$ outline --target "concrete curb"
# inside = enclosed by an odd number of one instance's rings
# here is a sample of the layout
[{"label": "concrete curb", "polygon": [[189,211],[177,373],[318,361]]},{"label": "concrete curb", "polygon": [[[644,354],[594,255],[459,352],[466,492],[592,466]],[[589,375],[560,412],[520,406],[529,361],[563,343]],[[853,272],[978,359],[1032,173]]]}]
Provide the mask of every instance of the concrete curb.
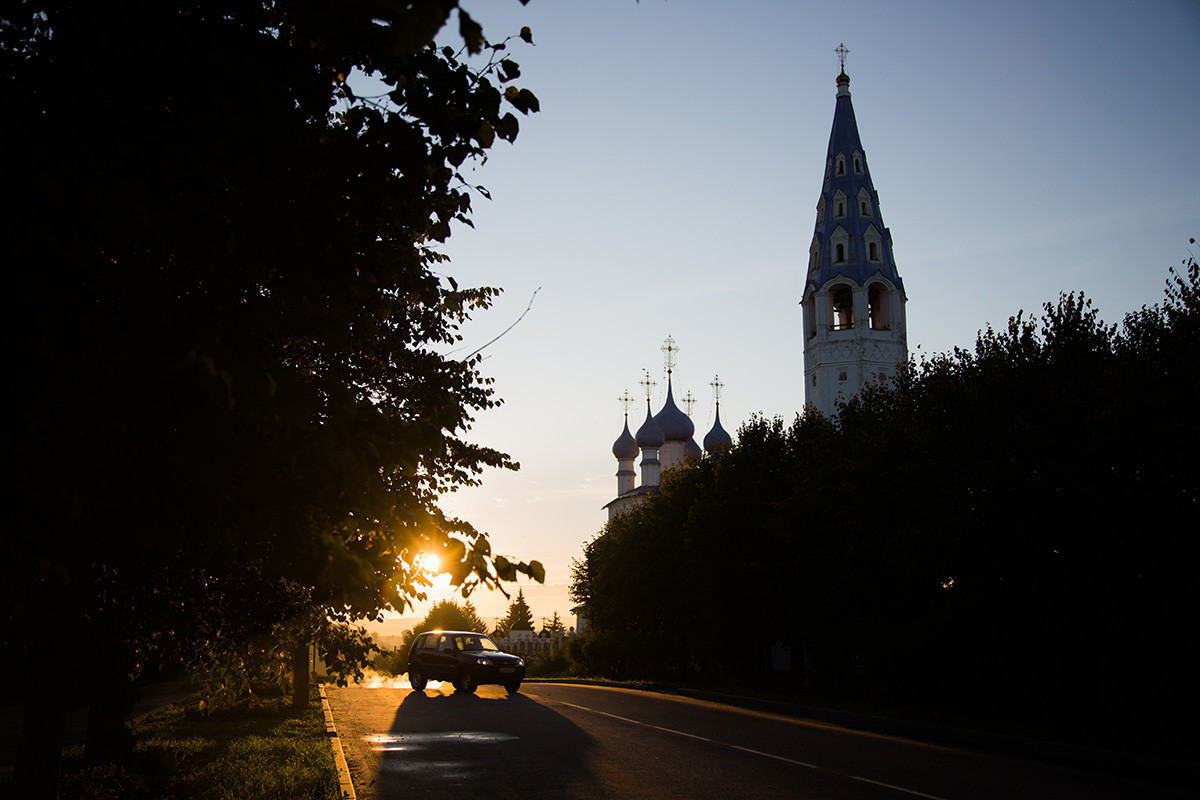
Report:
[{"label": "concrete curb", "polygon": [[325,721],[326,733],[330,740],[336,769],[338,774],[340,796],[345,800],[356,800],[356,795],[345,757],[336,728],[323,684],[318,684],[318,689]]}]

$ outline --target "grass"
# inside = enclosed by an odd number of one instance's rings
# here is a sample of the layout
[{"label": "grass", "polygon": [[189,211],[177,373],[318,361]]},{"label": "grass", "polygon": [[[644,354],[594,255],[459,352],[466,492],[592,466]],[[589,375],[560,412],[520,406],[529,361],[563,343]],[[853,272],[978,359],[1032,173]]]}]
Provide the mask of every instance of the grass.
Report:
[{"label": "grass", "polygon": [[170,707],[155,713],[134,727],[137,740],[135,752],[120,764],[90,765],[83,758],[82,748],[72,748],[64,753],[59,800],[104,800],[120,798],[202,798],[206,800],[274,800],[281,798],[308,800],[337,800],[339,789],[329,740],[326,735],[320,703],[315,693],[306,711],[293,711],[289,698],[270,698],[257,705],[205,715],[195,708]]}]

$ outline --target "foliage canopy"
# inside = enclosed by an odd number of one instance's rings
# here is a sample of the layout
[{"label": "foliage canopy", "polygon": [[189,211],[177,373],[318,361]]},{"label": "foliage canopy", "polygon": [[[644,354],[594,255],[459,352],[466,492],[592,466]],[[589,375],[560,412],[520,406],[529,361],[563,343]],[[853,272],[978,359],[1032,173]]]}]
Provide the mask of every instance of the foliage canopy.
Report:
[{"label": "foliage canopy", "polygon": [[[574,566],[572,592],[591,624],[585,670],[630,678],[685,676],[713,681],[779,679],[819,694],[962,711],[1004,713],[1138,736],[1155,734],[1166,717],[1182,724],[1190,676],[1179,657],[1182,614],[1199,600],[1190,572],[1200,555],[1194,531],[1200,485],[1194,454],[1200,443],[1195,401],[1200,394],[1200,270],[1193,258],[1169,279],[1164,302],[1127,315],[1120,327],[1104,324],[1083,295],[1064,295],[1037,319],[1018,313],[1003,330],[983,330],[974,347],[910,363],[895,383],[872,385],[844,405],[835,423],[810,409],[792,423],[755,417],[742,428],[736,446],[726,453],[665,474],[659,493],[606,525]],[[772,674],[768,651],[775,642],[791,648],[791,671]]]},{"label": "foliage canopy", "polygon": [[[365,648],[340,626],[421,597],[428,580],[418,566],[423,552],[436,552],[465,591],[523,572],[538,578],[541,565],[494,557],[484,534],[439,510],[438,496],[477,481],[483,468],[518,468],[509,456],[465,437],[476,415],[499,404],[477,354],[456,359],[462,321],[489,306],[498,289],[462,287],[439,271],[446,259],[437,249],[455,222],[469,224],[473,192],[460,169],[519,132],[518,116],[539,109],[504,41],[493,44],[455,0],[426,0],[392,5],[346,0],[168,0],[164,2],[17,0],[0,21],[0,146],[10,155],[5,188],[21,202],[0,220],[0,239],[20,300],[6,319],[18,347],[10,366],[21,384],[5,448],[20,465],[10,548],[3,563],[4,605],[0,625],[9,669],[66,662],[64,648],[91,641],[116,677],[174,658],[200,663],[225,651],[234,661],[280,637],[326,643],[327,654],[350,665]],[[391,87],[384,98],[357,98],[347,80],[358,69]],[[435,46],[434,37],[456,12],[461,48]]]}]

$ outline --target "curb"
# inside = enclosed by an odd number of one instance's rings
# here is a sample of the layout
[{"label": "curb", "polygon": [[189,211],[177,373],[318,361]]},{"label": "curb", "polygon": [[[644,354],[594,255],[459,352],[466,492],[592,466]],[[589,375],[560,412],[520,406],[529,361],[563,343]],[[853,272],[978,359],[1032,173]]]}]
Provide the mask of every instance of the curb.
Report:
[{"label": "curb", "polygon": [[325,688],[324,684],[318,684],[318,689],[325,721],[326,733],[330,740],[336,769],[338,776],[340,795],[343,800],[356,800],[356,795],[344,754],[327,699]]}]

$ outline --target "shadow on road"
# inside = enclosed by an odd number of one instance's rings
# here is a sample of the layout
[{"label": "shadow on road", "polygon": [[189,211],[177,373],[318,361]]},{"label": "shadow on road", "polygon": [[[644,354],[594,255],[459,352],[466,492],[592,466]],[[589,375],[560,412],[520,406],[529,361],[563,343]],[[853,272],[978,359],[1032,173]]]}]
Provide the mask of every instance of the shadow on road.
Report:
[{"label": "shadow on road", "polygon": [[525,695],[442,693],[413,692],[407,695],[398,708],[390,732],[371,737],[369,744],[381,754],[378,778],[379,797],[462,795],[463,791],[479,790],[491,797],[594,797],[595,786],[590,779],[586,756],[592,742],[589,736],[561,715]]}]

